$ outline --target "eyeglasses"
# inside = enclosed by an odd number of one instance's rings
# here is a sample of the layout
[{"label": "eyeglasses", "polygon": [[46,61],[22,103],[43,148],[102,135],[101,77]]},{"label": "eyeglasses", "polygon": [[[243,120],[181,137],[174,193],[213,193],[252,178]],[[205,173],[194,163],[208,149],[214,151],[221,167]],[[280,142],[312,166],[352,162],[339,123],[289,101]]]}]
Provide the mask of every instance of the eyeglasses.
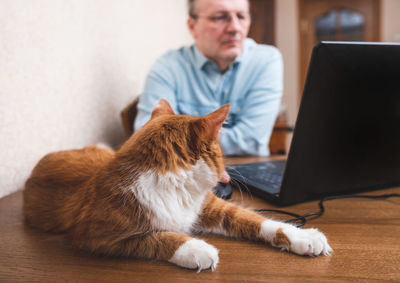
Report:
[{"label": "eyeglasses", "polygon": [[243,25],[247,24],[250,19],[250,13],[243,12],[239,12],[232,15],[233,14],[222,12],[224,13],[220,13],[213,15],[209,16],[191,15],[191,17],[195,19],[204,18],[213,23],[217,25],[226,25],[231,22],[235,17],[239,23],[239,24]]}]

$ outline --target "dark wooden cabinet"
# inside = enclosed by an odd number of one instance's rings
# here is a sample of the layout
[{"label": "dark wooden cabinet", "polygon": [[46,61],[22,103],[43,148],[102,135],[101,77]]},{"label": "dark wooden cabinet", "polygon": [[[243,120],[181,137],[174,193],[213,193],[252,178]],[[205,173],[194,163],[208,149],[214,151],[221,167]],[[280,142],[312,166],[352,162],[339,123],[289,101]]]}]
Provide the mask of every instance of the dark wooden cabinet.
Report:
[{"label": "dark wooden cabinet", "polygon": [[250,7],[252,22],[249,33],[249,37],[254,39],[257,42],[266,44],[275,45],[275,15],[274,11],[275,7],[275,0],[250,0]]}]

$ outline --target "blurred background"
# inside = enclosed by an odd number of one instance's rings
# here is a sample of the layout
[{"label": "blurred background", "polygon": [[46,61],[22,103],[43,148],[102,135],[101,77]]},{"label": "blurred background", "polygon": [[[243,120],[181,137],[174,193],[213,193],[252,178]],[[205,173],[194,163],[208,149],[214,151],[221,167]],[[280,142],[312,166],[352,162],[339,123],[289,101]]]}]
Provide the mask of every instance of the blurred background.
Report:
[{"label": "blurred background", "polygon": [[[80,147],[91,144],[104,143],[116,147],[124,141],[124,134],[120,117],[120,111],[141,92],[147,72],[156,58],[170,49],[191,44],[192,40],[186,28],[186,0],[34,0],[0,0],[0,197],[23,188],[23,184],[34,166],[42,156],[49,152]],[[282,102],[283,124],[290,127],[294,126],[311,50],[315,43],[321,40],[343,40],[400,42],[400,0],[251,0],[253,22],[249,36],[258,42],[276,45],[283,54],[285,70],[284,96]]]}]

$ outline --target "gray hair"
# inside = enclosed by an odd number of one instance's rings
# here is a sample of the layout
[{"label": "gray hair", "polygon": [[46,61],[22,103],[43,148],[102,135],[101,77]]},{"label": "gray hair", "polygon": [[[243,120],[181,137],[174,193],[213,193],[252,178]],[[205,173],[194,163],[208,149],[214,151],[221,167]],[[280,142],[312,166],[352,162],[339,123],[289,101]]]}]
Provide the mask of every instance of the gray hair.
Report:
[{"label": "gray hair", "polygon": [[[193,18],[197,18],[197,15],[195,11],[196,0],[187,0],[188,11],[188,15]],[[250,9],[250,4],[249,0],[247,0],[247,2],[249,6]]]},{"label": "gray hair", "polygon": [[195,0],[189,0],[187,1],[188,9],[188,15],[193,18],[196,18],[195,7]]}]

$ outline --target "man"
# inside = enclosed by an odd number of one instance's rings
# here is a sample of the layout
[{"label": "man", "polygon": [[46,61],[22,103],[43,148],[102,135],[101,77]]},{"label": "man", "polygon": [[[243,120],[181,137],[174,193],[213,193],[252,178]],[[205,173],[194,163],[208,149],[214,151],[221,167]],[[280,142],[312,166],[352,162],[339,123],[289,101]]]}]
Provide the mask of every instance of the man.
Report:
[{"label": "man", "polygon": [[220,137],[221,146],[225,155],[257,155],[264,156],[269,155],[268,143],[279,108],[282,91],[282,80],[283,72],[282,59],[278,50],[271,46],[256,44],[252,39],[246,39],[251,24],[248,0],[188,0],[189,16],[187,23],[190,32],[195,41],[194,45],[166,53],[153,66],[147,78],[143,92],[140,97],[135,125],[136,130],[149,120],[153,106],[161,97],[167,100],[177,114],[185,114],[197,116],[203,116],[215,110],[225,104],[231,103],[231,111]]}]

